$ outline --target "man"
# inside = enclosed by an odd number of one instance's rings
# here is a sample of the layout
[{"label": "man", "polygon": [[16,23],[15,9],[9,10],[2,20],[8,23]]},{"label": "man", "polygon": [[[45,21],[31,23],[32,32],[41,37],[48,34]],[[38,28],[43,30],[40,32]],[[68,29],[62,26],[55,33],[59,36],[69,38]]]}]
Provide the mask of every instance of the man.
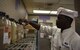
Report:
[{"label": "man", "polygon": [[[29,24],[31,24],[34,28],[36,28],[36,29],[47,33],[52,33],[54,35],[54,38],[52,38],[53,39],[51,44],[53,45],[51,46],[53,48],[53,50],[80,50],[80,43],[79,43],[80,42],[80,36],[73,29],[71,25],[76,16],[77,17],[78,14],[77,11],[69,10],[70,9],[62,8],[61,6],[57,11],[58,13],[57,14],[58,14],[57,20],[56,20],[56,25],[57,25],[57,27],[48,27],[48,26],[43,26],[42,25],[41,26],[32,22],[29,22]],[[60,29],[61,29],[61,32],[60,32]],[[61,28],[59,29],[59,28]],[[58,28],[57,28],[58,27]]]}]

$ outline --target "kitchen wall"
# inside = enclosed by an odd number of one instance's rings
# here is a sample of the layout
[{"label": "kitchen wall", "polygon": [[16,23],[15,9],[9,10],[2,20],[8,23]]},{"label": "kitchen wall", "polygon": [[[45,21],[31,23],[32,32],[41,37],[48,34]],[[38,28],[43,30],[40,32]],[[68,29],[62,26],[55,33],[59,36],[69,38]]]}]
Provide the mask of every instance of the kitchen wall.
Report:
[{"label": "kitchen wall", "polygon": [[16,20],[20,18],[24,18],[26,16],[27,18],[27,14],[21,1],[22,0],[0,0],[0,11],[6,12],[9,16],[16,19]]}]

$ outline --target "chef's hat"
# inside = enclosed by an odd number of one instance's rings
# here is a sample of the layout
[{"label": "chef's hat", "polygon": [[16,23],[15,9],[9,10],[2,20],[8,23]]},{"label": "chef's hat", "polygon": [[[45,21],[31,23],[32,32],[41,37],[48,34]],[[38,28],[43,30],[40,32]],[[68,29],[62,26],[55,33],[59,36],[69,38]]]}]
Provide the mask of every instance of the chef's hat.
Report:
[{"label": "chef's hat", "polygon": [[76,11],[75,11],[68,9],[61,7],[57,9],[57,15],[61,14],[64,15],[71,17],[73,19],[78,16],[78,12]]}]

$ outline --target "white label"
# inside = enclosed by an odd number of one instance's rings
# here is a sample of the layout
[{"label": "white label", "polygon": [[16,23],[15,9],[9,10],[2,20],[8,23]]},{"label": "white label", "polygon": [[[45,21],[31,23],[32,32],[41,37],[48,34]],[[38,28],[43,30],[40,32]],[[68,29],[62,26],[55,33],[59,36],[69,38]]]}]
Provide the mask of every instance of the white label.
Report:
[{"label": "white label", "polygon": [[44,33],[40,33],[40,38],[44,38]]},{"label": "white label", "polygon": [[3,44],[8,44],[9,42],[8,33],[4,33],[3,38]]}]

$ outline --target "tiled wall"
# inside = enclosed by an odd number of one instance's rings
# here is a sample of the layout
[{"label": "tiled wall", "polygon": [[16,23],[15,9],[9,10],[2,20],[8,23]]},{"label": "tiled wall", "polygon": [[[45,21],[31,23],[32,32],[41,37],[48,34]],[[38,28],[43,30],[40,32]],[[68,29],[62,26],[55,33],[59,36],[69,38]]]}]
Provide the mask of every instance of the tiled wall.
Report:
[{"label": "tiled wall", "polygon": [[3,11],[7,13],[10,17],[17,19],[22,18],[26,16],[26,12],[23,6],[23,5],[21,1],[18,5],[18,1],[17,3],[15,2],[20,0],[0,0],[0,11]]}]

